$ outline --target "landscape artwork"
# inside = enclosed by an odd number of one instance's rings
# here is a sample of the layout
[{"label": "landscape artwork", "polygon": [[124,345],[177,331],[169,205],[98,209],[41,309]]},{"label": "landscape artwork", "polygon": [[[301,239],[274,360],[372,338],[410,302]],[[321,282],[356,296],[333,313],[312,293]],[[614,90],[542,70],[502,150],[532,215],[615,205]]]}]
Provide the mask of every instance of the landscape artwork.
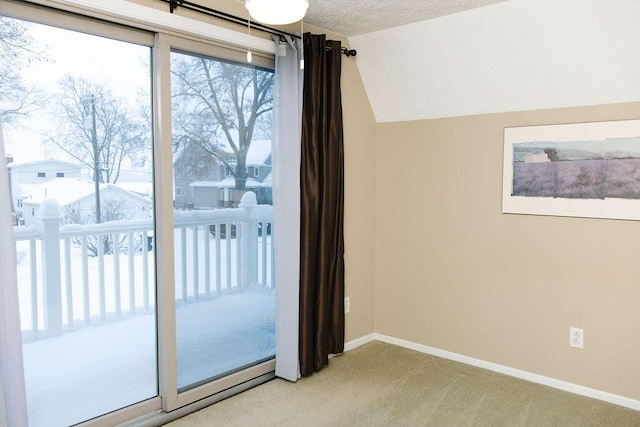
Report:
[{"label": "landscape artwork", "polygon": [[504,137],[503,202],[502,213],[510,213],[635,220],[640,218],[640,120],[623,120],[617,121],[518,127],[505,128]]}]

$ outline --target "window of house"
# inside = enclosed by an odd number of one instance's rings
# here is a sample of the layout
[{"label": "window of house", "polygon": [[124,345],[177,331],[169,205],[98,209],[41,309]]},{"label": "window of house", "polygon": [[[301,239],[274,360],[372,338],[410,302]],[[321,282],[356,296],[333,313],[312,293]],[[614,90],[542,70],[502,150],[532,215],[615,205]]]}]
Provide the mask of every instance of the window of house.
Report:
[{"label": "window of house", "polygon": [[176,197],[177,196],[181,196],[181,189],[180,187],[176,187],[175,190]]},{"label": "window of house", "polygon": [[23,207],[23,200],[20,198],[18,198],[17,201],[17,206],[19,207]]},{"label": "window of house", "polygon": [[64,177],[65,175],[65,173],[63,172],[57,172],[56,175],[56,177]]},{"label": "window of house", "polygon": [[46,177],[46,172],[38,172],[37,175],[38,178],[42,178]]},{"label": "window of house", "polygon": [[253,173],[254,177],[258,178],[260,174],[260,172],[258,167],[254,167],[253,169]]}]

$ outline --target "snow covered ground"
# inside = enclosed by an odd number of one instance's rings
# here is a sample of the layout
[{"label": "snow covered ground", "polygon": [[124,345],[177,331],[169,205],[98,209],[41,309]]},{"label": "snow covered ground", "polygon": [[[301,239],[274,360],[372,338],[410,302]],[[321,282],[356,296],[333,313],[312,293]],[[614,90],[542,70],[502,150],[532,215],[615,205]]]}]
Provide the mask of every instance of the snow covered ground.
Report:
[{"label": "snow covered ground", "polygon": [[[44,331],[44,285],[40,241],[34,241],[35,251],[31,251],[29,240],[16,243],[18,259],[18,279],[25,368],[30,425],[52,427],[74,424],[158,395],[156,354],[155,281],[154,252],[138,249],[130,259],[128,253],[121,253],[117,264],[114,255],[105,255],[101,266],[98,257],[87,257],[87,289],[83,276],[81,248],[71,245],[70,251],[71,267],[69,272],[62,268],[63,298],[62,305],[65,333],[60,337],[46,338]],[[188,230],[182,246],[183,232],[177,228],[175,235],[175,262],[176,328],[178,388],[185,387],[275,355],[275,291],[271,286],[271,236],[266,236],[264,252],[259,242],[258,271],[262,273],[265,260],[266,280],[259,280],[262,284],[242,290],[238,288],[238,276],[236,239],[221,239],[219,265],[215,238],[202,227]],[[33,310],[32,277],[36,277],[37,308],[39,333],[31,332]],[[66,275],[71,276],[73,325],[67,324]],[[204,294],[207,272],[214,292],[217,276],[221,279],[221,293]],[[205,242],[208,238],[210,263],[208,273],[204,261]],[[136,314],[129,313],[129,297],[133,291]],[[116,300],[122,303],[121,317],[115,316]],[[102,293],[98,285],[100,274],[104,275],[105,288]],[[105,321],[100,318],[100,308],[103,303],[107,313]],[[186,283],[187,303],[183,299],[182,278]],[[85,323],[84,314],[87,306],[90,312],[90,321]],[[198,299],[194,285],[196,277],[199,283]],[[194,256],[198,257],[197,277],[195,271]],[[64,246],[61,242],[62,264],[65,258]],[[145,287],[148,293],[146,302],[149,309],[145,311]],[[184,248],[187,262],[182,264]],[[36,261],[33,265],[30,259],[34,253]]]},{"label": "snow covered ground", "polygon": [[[155,315],[146,314],[97,326],[87,326],[55,338],[42,339],[23,344],[30,426],[54,427],[74,424],[157,395]],[[178,383],[180,387],[210,378],[242,366],[271,357],[275,354],[275,294],[273,289],[259,288],[186,304],[179,304],[176,310],[177,323]]]}]

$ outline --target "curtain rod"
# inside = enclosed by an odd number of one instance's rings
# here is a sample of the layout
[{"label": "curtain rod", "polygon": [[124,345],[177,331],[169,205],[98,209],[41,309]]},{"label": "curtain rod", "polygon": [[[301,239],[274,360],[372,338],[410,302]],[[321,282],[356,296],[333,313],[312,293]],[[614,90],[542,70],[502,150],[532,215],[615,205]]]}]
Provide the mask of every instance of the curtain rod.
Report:
[{"label": "curtain rod", "polygon": [[[226,21],[240,26],[249,27],[249,20],[224,12],[184,0],[159,0],[169,4],[169,10],[171,14],[179,7],[189,10],[201,13],[205,15]],[[274,35],[281,36],[288,36],[299,39],[302,37],[299,35],[287,32],[267,26],[255,21],[251,21],[251,28],[260,31]],[[348,57],[357,55],[357,51],[353,49],[348,49],[345,47],[341,47],[341,53]]]}]

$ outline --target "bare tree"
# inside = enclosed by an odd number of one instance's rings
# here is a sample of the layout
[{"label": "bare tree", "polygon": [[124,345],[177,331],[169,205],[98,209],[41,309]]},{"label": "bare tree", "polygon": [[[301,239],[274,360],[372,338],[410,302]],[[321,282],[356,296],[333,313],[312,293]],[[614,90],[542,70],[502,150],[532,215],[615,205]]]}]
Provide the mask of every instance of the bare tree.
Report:
[{"label": "bare tree", "polygon": [[233,173],[236,190],[244,191],[246,187],[247,173],[246,160],[250,145],[255,133],[270,134],[270,113],[272,109],[274,76],[273,71],[201,57],[177,54],[172,65],[174,128],[174,149],[179,150],[190,144],[196,144],[202,147]]},{"label": "bare tree", "polygon": [[0,17],[0,120],[4,123],[10,123],[16,121],[19,117],[27,115],[42,101],[42,97],[34,88],[30,88],[25,85],[20,75],[21,67],[28,66],[29,62],[44,60],[44,56],[36,51],[33,47],[33,42],[28,33],[29,23],[6,17]]},{"label": "bare tree", "polygon": [[130,109],[124,100],[116,98],[106,86],[68,75],[60,83],[60,91],[54,109],[59,119],[59,128],[48,141],[95,172],[93,180],[103,183],[115,183],[118,179],[126,159],[133,166],[139,166],[147,160],[142,154],[151,144],[150,137],[145,120],[134,109]]},{"label": "bare tree", "polygon": [[[95,208],[85,209],[81,209],[78,204],[67,205],[62,211],[64,224],[91,224],[95,223]],[[124,200],[112,200],[102,201],[101,206],[102,220],[106,222],[131,218],[127,211],[127,206]],[[125,236],[121,236],[116,243],[113,234],[106,234],[102,236],[103,253],[108,254],[112,254],[114,250],[114,245],[118,243],[120,250],[125,250],[127,242]],[[86,236],[87,242],[87,249],[90,256],[98,256],[98,237],[94,235]],[[82,246],[82,238],[78,237],[73,237],[72,241],[76,246]]]}]

